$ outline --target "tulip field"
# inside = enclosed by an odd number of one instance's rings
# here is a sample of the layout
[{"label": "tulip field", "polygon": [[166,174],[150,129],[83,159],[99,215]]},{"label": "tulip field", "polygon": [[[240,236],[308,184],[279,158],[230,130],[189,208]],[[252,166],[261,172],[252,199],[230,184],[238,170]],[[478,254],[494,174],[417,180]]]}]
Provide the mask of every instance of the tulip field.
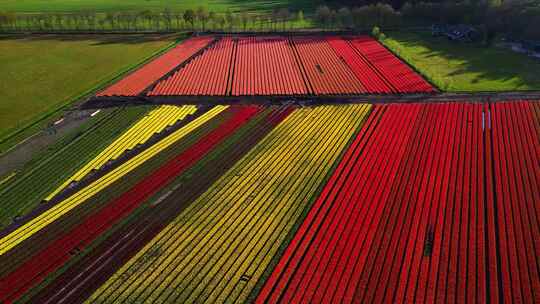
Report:
[{"label": "tulip field", "polygon": [[[305,302],[368,302],[421,303],[506,301],[537,302],[540,297],[540,279],[537,272],[538,258],[540,184],[538,126],[538,103],[519,102],[511,104],[502,103],[491,105],[457,103],[436,105],[394,105],[378,107],[364,126],[316,201],[259,295],[256,302],[288,303]],[[377,180],[376,184],[367,182]]]},{"label": "tulip field", "polygon": [[[107,109],[89,122],[88,127],[57,149],[0,185],[0,303],[467,303],[540,303],[540,100],[450,100],[437,102],[352,102],[318,104],[286,102],[279,104],[248,103],[134,104]],[[366,36],[239,36],[192,37],[99,93],[94,98],[172,96],[337,96],[414,93],[432,95],[438,90],[376,41]]]},{"label": "tulip field", "polygon": [[112,96],[116,95],[127,96],[133,96],[139,94],[165,74],[174,68],[180,63],[188,59],[212,41],[212,37],[203,37],[201,38],[192,38],[180,44],[160,57],[145,65],[142,68],[122,79],[116,83],[97,94],[99,96]]},{"label": "tulip field", "polygon": [[339,37],[335,36],[270,36],[266,37],[202,36],[186,40],[170,51],[97,94],[97,96],[198,96],[263,96],[356,95],[362,94],[427,93],[436,92],[435,88],[378,42],[366,36]]}]

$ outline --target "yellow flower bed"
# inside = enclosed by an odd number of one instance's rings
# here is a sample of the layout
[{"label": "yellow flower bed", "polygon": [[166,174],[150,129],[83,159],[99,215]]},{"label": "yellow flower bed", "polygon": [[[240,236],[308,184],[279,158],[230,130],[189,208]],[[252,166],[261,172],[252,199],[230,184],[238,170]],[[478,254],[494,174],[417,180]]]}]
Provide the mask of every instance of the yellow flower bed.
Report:
[{"label": "yellow flower bed", "polygon": [[323,106],[299,109],[293,112],[254,148],[140,251],[88,299],[87,303],[124,301],[129,302],[166,302],[183,303],[206,302],[244,302],[282,243],[300,216],[310,204],[330,170],[347,144],[370,112],[371,105],[344,105],[340,106]]}]

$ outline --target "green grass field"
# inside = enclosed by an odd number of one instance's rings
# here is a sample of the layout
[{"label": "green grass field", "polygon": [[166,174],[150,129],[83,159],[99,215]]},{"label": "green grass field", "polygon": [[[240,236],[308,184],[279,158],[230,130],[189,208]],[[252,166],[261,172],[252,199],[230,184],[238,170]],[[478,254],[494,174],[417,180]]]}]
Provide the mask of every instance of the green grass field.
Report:
[{"label": "green grass field", "polygon": [[405,60],[443,90],[455,92],[466,91],[499,91],[522,90],[540,90],[540,62],[524,55],[515,53],[509,50],[496,47],[487,48],[479,45],[451,42],[443,38],[434,38],[427,34],[421,34],[396,32],[388,34],[384,44]]},{"label": "green grass field", "polygon": [[177,10],[193,9],[200,6],[204,6],[213,11],[240,10],[256,10],[261,11],[268,10],[278,7],[286,7],[293,10],[302,9],[313,10],[321,0],[274,0],[270,1],[254,0],[250,1],[244,0],[142,0],[124,0],[120,1],[102,0],[0,0],[0,7],[2,11],[25,12],[68,12],[86,10],[90,10],[100,12],[114,11],[145,10],[162,10],[166,8]]},{"label": "green grass field", "polygon": [[0,76],[0,91],[4,93],[0,106],[0,141],[48,114],[53,112],[71,102],[82,93],[98,86],[112,79],[121,72],[133,66],[174,42],[173,37],[160,37],[124,36],[44,36],[36,38],[10,37],[0,37],[0,65],[2,69]]}]

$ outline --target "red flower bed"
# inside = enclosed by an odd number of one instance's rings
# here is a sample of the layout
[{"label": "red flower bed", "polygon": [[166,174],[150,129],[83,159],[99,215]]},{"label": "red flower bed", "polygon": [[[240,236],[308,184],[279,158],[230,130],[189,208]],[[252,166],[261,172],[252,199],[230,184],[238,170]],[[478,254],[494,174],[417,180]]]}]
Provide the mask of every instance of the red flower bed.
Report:
[{"label": "red flower bed", "polygon": [[299,67],[296,61],[289,39],[282,37],[251,37],[247,38],[240,38],[238,41],[234,79],[232,83],[232,96],[249,95],[306,95],[308,92]]},{"label": "red flower bed", "polygon": [[487,144],[492,147],[495,180],[488,181],[495,190],[495,195],[488,197],[496,202],[493,222],[497,227],[490,227],[499,235],[501,284],[503,288],[503,300],[507,303],[516,303],[523,302],[540,303],[540,278],[538,270],[540,269],[540,134],[540,102],[522,102],[520,103],[495,103],[490,105],[491,116],[492,142]]},{"label": "red flower bed", "polygon": [[372,64],[362,56],[357,53],[356,49],[352,47],[349,41],[336,37],[328,37],[327,40],[338,56],[344,60],[346,64],[350,67],[362,84],[367,92],[372,93],[396,93],[396,91],[382,74],[378,70],[374,68]]},{"label": "red flower bed", "polygon": [[132,73],[109,87],[103,91],[99,92],[96,96],[134,96],[139,94],[153,83],[204,47],[213,40],[213,37],[196,37],[184,41],[171,50]]},{"label": "red flower bed", "polygon": [[154,96],[161,95],[202,95],[225,96],[281,95],[352,95],[366,93],[397,93],[430,92],[436,91],[430,84],[375,40],[365,36],[346,39],[332,36],[324,37],[279,37],[256,37],[224,38],[201,55],[167,79],[160,82],[148,95]]},{"label": "red flower bed", "polygon": [[71,251],[75,249],[81,250],[106,230],[126,216],[138,206],[175,178],[180,173],[191,166],[213,148],[225,139],[262,109],[256,106],[230,107],[230,118],[221,125],[183,152],[140,182],[116,199],[107,204],[104,208],[87,218],[82,220],[81,224],[50,244],[16,270],[0,279],[0,302],[10,302],[18,298],[27,290],[42,280],[45,276],[59,267],[69,259]]},{"label": "red flower bed", "polygon": [[540,302],[540,278],[537,273],[540,239],[540,133],[533,103],[512,103],[478,104],[466,103],[394,105],[378,106],[365,124],[313,206],[258,296],[257,303],[322,303],[350,302],[363,303],[426,303],[502,302]]},{"label": "red flower bed", "polygon": [[392,53],[377,41],[367,36],[360,37],[354,37],[350,39],[352,46],[376,69],[381,73],[395,90],[397,92],[401,93],[424,92],[434,92],[435,90],[429,83],[407,65],[401,61]]},{"label": "red flower bed", "polygon": [[348,66],[340,59],[336,53],[324,38],[310,37],[302,37],[298,38],[292,38],[295,47],[299,55],[300,61],[314,93],[318,95],[338,95],[357,94],[364,93],[365,89]]},{"label": "red flower bed", "polygon": [[213,95],[222,96],[228,93],[230,75],[232,72],[232,58],[236,45],[231,38],[224,38],[211,47],[187,65],[165,80],[160,82],[156,86],[148,95]]}]

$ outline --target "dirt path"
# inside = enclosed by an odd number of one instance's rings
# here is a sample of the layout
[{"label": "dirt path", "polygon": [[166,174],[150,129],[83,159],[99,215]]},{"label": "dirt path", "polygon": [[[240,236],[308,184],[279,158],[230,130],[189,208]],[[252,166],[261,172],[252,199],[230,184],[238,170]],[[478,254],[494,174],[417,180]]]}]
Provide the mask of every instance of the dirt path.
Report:
[{"label": "dirt path", "polygon": [[466,101],[475,102],[488,102],[530,100],[540,100],[540,91],[513,91],[511,92],[484,92],[468,93],[464,92],[454,93],[428,93],[406,94],[394,94],[390,95],[374,94],[339,96],[244,96],[240,97],[226,96],[167,96],[97,97],[91,98],[80,107],[83,109],[94,109],[129,105],[164,104],[182,105],[195,103],[208,105],[223,104],[239,104],[286,105],[290,104],[307,105],[337,104],[368,103],[378,104],[383,103],[433,103]]},{"label": "dirt path", "polygon": [[46,148],[67,134],[74,129],[80,126],[90,118],[92,113],[96,113],[96,109],[90,110],[73,110],[68,112],[60,119],[53,123],[48,127],[27,138],[9,150],[0,155],[0,177],[7,176],[21,168],[36,155],[36,153]]}]

